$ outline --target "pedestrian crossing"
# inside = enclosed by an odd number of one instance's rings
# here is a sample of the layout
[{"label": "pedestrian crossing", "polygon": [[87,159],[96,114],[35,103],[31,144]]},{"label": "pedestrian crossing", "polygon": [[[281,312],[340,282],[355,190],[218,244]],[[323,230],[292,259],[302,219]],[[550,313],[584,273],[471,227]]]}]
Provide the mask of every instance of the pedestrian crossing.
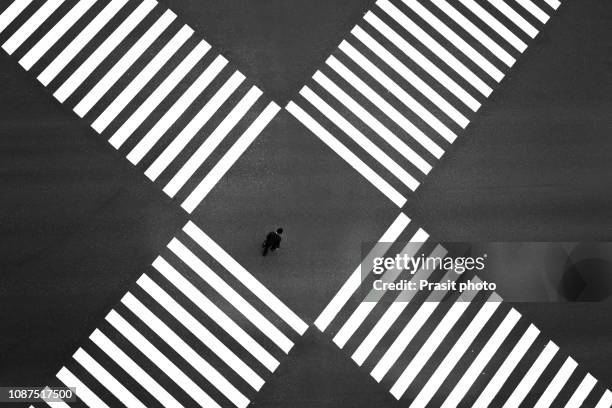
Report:
[{"label": "pedestrian crossing", "polygon": [[378,0],[375,5],[351,31],[286,108],[300,122],[396,205],[402,207],[406,202],[408,194],[415,191],[481,106],[508,73],[510,69],[561,3],[557,1],[529,0]]},{"label": "pedestrian crossing", "polygon": [[[373,379],[387,388],[394,397],[412,408],[423,408],[428,406],[477,408],[495,406],[507,408],[521,406],[556,407],[605,406],[611,401],[609,392],[572,359],[560,352],[558,346],[540,335],[540,331],[496,293],[486,290],[470,289],[459,294],[452,290],[385,292],[370,290],[373,273],[363,274],[362,265],[372,266],[372,258],[393,254],[415,256],[444,257],[449,253],[442,245],[432,242],[425,231],[413,225],[407,216],[400,214],[316,319],[315,326],[329,335],[337,346],[348,353],[357,365],[367,370]],[[476,284],[482,281],[476,276],[460,275],[452,271],[421,269],[412,274],[391,269],[378,276],[383,282],[395,282],[401,279],[436,282],[469,280]]]},{"label": "pedestrian crossing", "polygon": [[163,406],[168,407],[200,406],[205,408],[233,406],[241,408],[248,406],[252,397],[261,389],[266,379],[275,371],[284,355],[288,354],[296,341],[309,327],[301,319],[192,222],[188,222],[179,235],[168,244],[166,251],[155,260],[150,271],[143,274],[81,347],[72,355],[72,361],[60,369],[56,376],[63,386],[74,387],[79,400],[89,407],[112,407],[120,404],[131,407]]},{"label": "pedestrian crossing", "polygon": [[251,83],[222,56],[212,51],[208,43],[194,35],[193,29],[177,21],[176,15],[153,0],[64,0],[30,1],[16,0],[0,13],[0,41],[5,52],[17,58],[21,66],[35,75],[40,83],[51,91],[56,99],[85,120],[116,149],[123,151],[129,161],[142,169],[148,179],[159,184],[169,197],[179,200],[183,209],[191,214],[220,180],[273,119],[280,109],[275,103],[268,100],[259,88]]}]

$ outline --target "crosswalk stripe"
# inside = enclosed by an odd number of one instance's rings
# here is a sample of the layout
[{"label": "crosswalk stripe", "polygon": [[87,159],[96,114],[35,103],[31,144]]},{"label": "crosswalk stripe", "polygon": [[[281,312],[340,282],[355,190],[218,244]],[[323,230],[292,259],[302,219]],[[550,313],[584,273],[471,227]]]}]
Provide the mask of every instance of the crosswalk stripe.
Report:
[{"label": "crosswalk stripe", "polygon": [[179,154],[210,119],[213,115],[228,99],[245,79],[244,75],[236,71],[204,106],[192,119],[184,129],[172,141],[149,167],[144,173],[150,180],[155,181],[159,176]]},{"label": "crosswalk stripe", "polygon": [[98,381],[120,401],[128,408],[146,408],[144,404],[139,400],[94,359],[86,352],[83,349],[79,348],[72,357],[84,368]]},{"label": "crosswalk stripe", "polygon": [[333,150],[358,172],[376,187],[394,203],[400,208],[406,203],[407,199],[353,153],[344,145],[334,137],[300,107],[291,101],[285,109],[289,112],[313,133]]},{"label": "crosswalk stripe", "polygon": [[380,136],[391,146],[399,152],[409,161],[425,174],[428,174],[433,167],[428,163],[364,108],[324,74],[318,71],[312,76],[324,89],[339,101],[357,117],[366,124]]},{"label": "crosswalk stripe", "polygon": [[608,408],[612,407],[612,393],[610,390],[606,390],[601,398],[595,408]]},{"label": "crosswalk stripe", "polygon": [[94,393],[71,372],[66,367],[62,367],[56,376],[66,387],[74,388],[76,394],[89,408],[109,408],[107,404],[106,404]]},{"label": "crosswalk stripe", "polygon": [[[444,381],[477,336],[501,303],[501,298],[494,293],[489,298],[481,308],[441,363],[438,366],[425,385],[420,391],[416,398],[412,402],[409,408],[423,408],[429,403]],[[398,400],[403,394],[397,391],[394,395]]]},{"label": "crosswalk stripe", "polygon": [[0,34],[31,4],[33,0],[16,0],[0,14]]},{"label": "crosswalk stripe", "polygon": [[258,329],[278,346],[282,350],[287,354],[293,346],[293,342],[288,338],[265,317],[246,300],[232,288],[211,269],[177,239],[173,237],[173,240],[168,244],[168,248],[173,252],[216,291],[220,294],[234,307],[244,316],[254,324]]},{"label": "crosswalk stripe", "polygon": [[427,150],[435,157],[439,159],[444,153],[444,150],[434,143],[428,143],[429,138],[419,129],[406,118],[396,109],[336,58],[331,56],[327,59],[326,63],[344,79],[348,83],[358,91],[375,106],[402,128],[408,134],[414,139],[427,145]]},{"label": "crosswalk stripe", "polygon": [[279,362],[255,340],[203,294],[198,289],[182,276],[166,261],[159,256],[153,263],[153,267],[157,270],[203,312],[208,316],[220,327],[241,345],[271,372],[275,371],[279,364]]},{"label": "crosswalk stripe", "polygon": [[471,408],[484,408],[488,407],[506,381],[533,343],[539,334],[539,330],[534,325],[530,325],[523,335],[491,379],[474,404]]},{"label": "crosswalk stripe", "polygon": [[168,196],[173,197],[185,184],[225,138],[229,133],[246,114],[263,93],[254,85],[207,138],[202,145],[198,148],[181,168],[168,183],[163,190]]},{"label": "crosswalk stripe", "polygon": [[414,191],[418,186],[419,182],[392,159],[381,149],[371,141],[344,118],[333,108],[306,86],[305,85],[299,93],[321,112],[355,142],[362,147],[364,151],[368,153],[373,157],[384,167],[409,188]]},{"label": "crosswalk stripe", "polygon": [[53,95],[58,101],[63,103],[92,73],[129,34],[135,29],[157,4],[155,0],[144,0],[104,41],[86,60],[57,90]]},{"label": "crosswalk stripe", "polygon": [[436,6],[452,19],[464,30],[483,45],[500,60],[505,63],[508,67],[512,67],[516,61],[512,56],[479,28],[445,0],[432,0],[432,3]]},{"label": "crosswalk stripe", "polygon": [[448,395],[442,406],[444,408],[457,407],[482,372],[493,356],[518,322],[521,316],[515,309],[511,309],[502,322],[497,328],[485,345],[480,351],[478,355],[456,385],[452,392]]},{"label": "crosswalk stripe", "polygon": [[214,400],[173,363],[154,346],[122,317],[116,311],[112,310],[105,318],[115,328],[162,371],[192,398],[197,404],[203,408],[222,408]]},{"label": "crosswalk stripe", "polygon": [[245,408],[250,402],[239,390],[192,348],[170,328],[164,323],[143,304],[130,293],[127,293],[121,300],[128,308],[167,344],[190,365],[204,378],[208,381],[232,402],[237,408]]},{"label": "crosswalk stripe", "polygon": [[230,168],[248,148],[263,130],[276,115],[280,109],[275,103],[271,102],[251,124],[238,140],[215,165],[212,170],[208,173],[181,205],[189,214],[196,208],[212,189],[217,184]]},{"label": "crosswalk stripe", "polygon": [[14,53],[51,15],[63,4],[65,0],[47,0],[1,47],[10,55]]},{"label": "crosswalk stripe", "polygon": [[549,6],[556,10],[561,4],[560,1],[556,0],[544,0]]},{"label": "crosswalk stripe", "polygon": [[169,60],[178,50],[193,34],[193,30],[187,26],[183,26],[162,49],[145,67],[115,99],[93,123],[92,128],[101,134],[106,128],[119,114],[127,105],[149,82],[153,77]]},{"label": "crosswalk stripe", "polygon": [[373,12],[369,11],[364,15],[364,20],[370,24],[391,42],[400,50],[410,58],[434,79],[455,95],[461,101],[473,111],[475,112],[480,108],[480,103],[438,67],[403,38],[398,33],[392,29],[377,16]]},{"label": "crosswalk stripe", "polygon": [[538,30],[532,25],[513,9],[509,6],[502,0],[488,0],[489,2],[517,26],[526,33],[533,39],[538,34]]},{"label": "crosswalk stripe", "polygon": [[142,159],[169,129],[185,112],[195,100],[208,86],[217,76],[227,64],[228,62],[223,56],[217,56],[215,59],[162,117],[153,127],[130,152],[127,156],[128,160],[133,164],[138,164]]},{"label": "crosswalk stripe", "polygon": [[460,298],[455,301],[439,323],[397,379],[391,388],[390,393],[399,399],[405,392],[433,355],[454,326],[468,308],[474,297],[478,294],[478,290],[463,292]]},{"label": "crosswalk stripe", "polygon": [[[333,339],[334,343],[340,348],[343,348],[347,342],[357,330],[373,310],[386,291],[377,291],[373,288],[366,297],[367,301],[362,301],[353,312],[340,329]],[[413,236],[399,254],[403,256],[413,257],[421,247],[423,243],[427,241],[429,235],[420,228]],[[402,271],[394,268],[385,272],[380,278],[383,282],[394,282]]]},{"label": "crosswalk stripe", "polygon": [[522,53],[527,47],[527,45],[481,6],[473,0],[458,0],[475,15],[480,18],[483,22],[496,32],[510,44],[520,52]]},{"label": "crosswalk stripe", "polygon": [[591,374],[587,374],[581,382],[564,408],[579,408],[583,406],[583,403],[590,393],[597,382],[597,381]]},{"label": "crosswalk stripe", "polygon": [[325,331],[331,322],[337,315],[341,309],[360,286],[362,281],[361,264],[369,265],[374,258],[385,254],[391,245],[390,243],[395,241],[410,223],[410,218],[401,212],[398,216],[383,234],[376,245],[371,249],[362,262],[353,272],[341,288],[334,296],[315,321],[315,325],[320,331]]},{"label": "crosswalk stripe", "polygon": [[499,83],[504,77],[502,72],[490,62],[445,24],[416,0],[401,0],[433,28],[444,37],[460,51],[470,59],[492,78]]},{"label": "crosswalk stripe", "polygon": [[63,37],[66,33],[93,5],[98,0],[80,0],[61,20],[20,59],[19,63],[25,70],[29,70],[57,41]]},{"label": "crosswalk stripe", "polygon": [[176,19],[176,14],[167,9],[164,13],[147,31],[121,58],[87,94],[74,108],[74,112],[81,118],[91,110],[109,90],[145,52],[153,43],[169,26]]},{"label": "crosswalk stripe", "polygon": [[96,329],[90,336],[90,340],[94,343],[138,383],[151,395],[156,399],[165,407],[181,408],[183,406],[173,397],[156,381],[108,338],[100,330]]},{"label": "crosswalk stripe", "polygon": [[548,342],[544,349],[533,364],[512,393],[504,405],[503,408],[519,407],[535,383],[539,378],[544,370],[558,351],[558,346],[551,342]]},{"label": "crosswalk stripe", "polygon": [[397,73],[428,99],[450,118],[463,128],[469,123],[468,119],[442,97],[424,81],[401,62],[389,51],[357,25],[353,29],[351,33],[357,38]]},{"label": "crosswalk stripe", "polygon": [[560,369],[551,381],[537,402],[534,408],[549,408],[567,382],[577,366],[577,363],[572,358],[568,357]]},{"label": "crosswalk stripe", "polygon": [[71,42],[43,71],[37,78],[44,86],[48,86],[51,81],[66,67],[87,44],[92,40],[95,35],[99,33],[114,16],[124,7],[128,0],[112,0]]},{"label": "crosswalk stripe", "polygon": [[[367,73],[400,101],[449,142],[453,143],[457,136],[437,118],[410,95],[394,81],[370,61],[366,57],[345,41],[340,44],[339,48]],[[422,133],[414,138],[425,148],[432,152],[440,148],[425,134]]]},{"label": "crosswalk stripe", "polygon": [[250,385],[257,391],[264,385],[264,380],[224,344],[212,333],[180,305],[165,291],[154,282],[147,275],[142,275],[136,283],[142,288],[171,315],[212,351],[218,356]]},{"label": "crosswalk stripe", "polygon": [[399,24],[419,41],[437,55],[443,62],[460,75],[469,83],[483,95],[487,97],[492,93],[492,89],[482,80],[455,57],[395,6],[387,0],[379,0],[375,3]]},{"label": "crosswalk stripe", "polygon": [[542,23],[544,24],[548,21],[550,17],[539,7],[530,0],[514,0],[521,6],[535,17]]},{"label": "crosswalk stripe", "polygon": [[123,144],[150,115],[178,85],[211,48],[209,44],[202,40],[176,67],[120,127],[109,140],[110,144],[118,150]]},{"label": "crosswalk stripe", "polygon": [[[417,291],[402,291],[390,305],[379,320],[376,323],[352,355],[352,359],[360,366],[365,362],[376,346],[388,331],[416,295]],[[421,268],[412,276],[411,280],[415,281],[428,280],[433,271],[431,268]],[[441,245],[437,245],[430,254],[430,257],[434,258],[438,257],[443,258],[447,252]]]}]

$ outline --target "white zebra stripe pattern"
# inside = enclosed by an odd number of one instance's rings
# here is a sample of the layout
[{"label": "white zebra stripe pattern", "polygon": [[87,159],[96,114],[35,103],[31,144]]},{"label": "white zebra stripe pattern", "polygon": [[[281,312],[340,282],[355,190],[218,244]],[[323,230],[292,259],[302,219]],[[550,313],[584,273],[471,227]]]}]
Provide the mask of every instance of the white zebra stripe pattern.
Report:
[{"label": "white zebra stripe pattern", "polygon": [[[280,109],[276,104],[264,98],[258,88],[249,84],[241,73],[231,68],[224,57],[210,52],[210,46],[204,39],[195,44],[192,29],[175,21],[176,15],[170,10],[159,12],[156,0],[112,0],[92,12],[98,0],[49,0],[35,10],[22,0],[15,0],[0,16],[0,32],[13,30],[2,46],[10,55],[19,50],[25,53],[18,62],[28,71],[41,71],[37,79],[45,86],[54,87],[54,96],[59,102],[72,105],[72,99],[77,99],[73,108],[78,117],[85,118],[97,133],[109,132],[109,143],[117,149],[127,147],[127,159],[135,165],[148,165],[144,172],[153,181],[158,181],[169,196],[178,200],[185,211],[192,213],[274,118]],[[11,24],[23,13],[32,13],[18,28]],[[40,38],[26,50],[27,39],[34,36]],[[55,78],[65,78],[61,84],[53,85]],[[45,67],[39,67],[46,58],[52,61]],[[78,23],[85,28],[77,30],[71,29]],[[56,47],[60,38],[66,46]],[[85,49],[93,51],[88,55],[82,55]],[[177,96],[178,89],[187,89]],[[103,29],[111,34],[102,36]],[[52,27],[43,33],[42,27]]]},{"label": "white zebra stripe pattern", "polygon": [[[365,13],[364,23],[358,23],[312,78],[312,84],[306,84],[296,98],[288,103],[286,109],[395,204],[402,208],[406,201],[406,195],[418,188],[435,163],[468,125],[474,113],[499,84],[520,55],[546,22],[557,5],[549,2],[552,8],[536,4],[531,0],[523,0],[513,3],[503,0],[378,0],[375,7]],[[386,154],[388,144],[396,151]]]},{"label": "white zebra stripe pattern", "polygon": [[[58,372],[57,377],[64,385],[77,388],[77,397],[90,407],[107,407],[117,405],[108,395],[127,406],[140,408],[149,404],[151,398],[166,407],[183,407],[186,396],[203,407],[233,406],[243,408],[249,405],[251,396],[262,388],[265,380],[278,366],[278,359],[289,352],[295,340],[305,332],[307,325],[237,262],[193,223],[189,222],[183,229],[184,237],[170,241],[168,255],[158,257],[153,264],[155,273],[142,275],[137,281],[135,289],[123,296],[120,305],[106,316],[106,324],[94,330],[89,339],[73,356],[80,366],[68,365]],[[244,297],[245,292],[258,297],[263,305],[257,307]],[[220,265],[214,272],[208,265]],[[284,324],[273,323],[278,316]]]}]

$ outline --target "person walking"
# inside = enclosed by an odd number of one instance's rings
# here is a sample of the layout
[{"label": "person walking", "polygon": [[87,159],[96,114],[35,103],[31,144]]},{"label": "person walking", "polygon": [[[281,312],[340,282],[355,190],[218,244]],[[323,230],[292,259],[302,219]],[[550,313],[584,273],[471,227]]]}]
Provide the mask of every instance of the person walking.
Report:
[{"label": "person walking", "polygon": [[268,251],[274,251],[278,249],[282,240],[281,236],[283,232],[283,228],[279,228],[275,231],[272,231],[268,233],[262,245],[263,249],[262,255],[265,256],[267,255]]}]

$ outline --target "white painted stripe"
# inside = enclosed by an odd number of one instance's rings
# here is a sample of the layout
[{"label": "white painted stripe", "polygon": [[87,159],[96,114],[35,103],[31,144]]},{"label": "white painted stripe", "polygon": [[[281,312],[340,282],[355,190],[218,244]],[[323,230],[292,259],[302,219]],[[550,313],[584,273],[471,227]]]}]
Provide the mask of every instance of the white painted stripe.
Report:
[{"label": "white painted stripe", "polygon": [[[373,289],[366,296],[367,301],[362,301],[353,312],[340,329],[333,339],[334,343],[340,348],[344,347],[348,341],[358,329],[375,307],[380,299],[387,290],[377,291]],[[413,257],[422,246],[422,244],[428,240],[429,236],[424,230],[419,229],[413,236],[399,254],[403,256]],[[391,269],[385,272],[379,279],[384,282],[394,282],[402,270]]]},{"label": "white painted stripe", "polygon": [[[338,60],[332,56],[325,62],[333,69],[347,82],[350,84],[371,102],[375,106],[403,129],[408,134],[416,140],[424,140],[428,138],[422,131],[415,126],[390,104]],[[429,145],[431,154],[438,159],[443,155],[444,150],[434,143]]]},{"label": "white painted stripe", "polygon": [[597,382],[597,381],[591,374],[587,374],[582,381],[568,402],[565,406],[565,408],[578,408],[582,407],[584,402],[593,389]]},{"label": "white painted stripe", "polygon": [[399,152],[409,161],[425,174],[428,174],[433,167],[427,162],[365,109],[331,80],[318,70],[313,77],[322,87],[339,101],[357,117],[366,124],[380,136],[391,146]]},{"label": "white painted stripe", "polygon": [[88,93],[77,105],[74,110],[80,118],[88,113],[91,109],[126,72],[144,53],[153,43],[168,27],[177,16],[171,11],[167,10],[147,31],[120,59],[104,76]]},{"label": "white painted stripe", "polygon": [[102,133],[106,128],[121,112],[128,104],[149,82],[155,75],[193,34],[193,30],[187,26],[183,26],[163,48],[114,100],[94,122],[91,127],[99,133]]},{"label": "white painted stripe", "polygon": [[139,384],[165,407],[182,407],[182,405],[173,397],[156,381],[106,336],[100,330],[96,329],[89,338]]},{"label": "white painted stripe", "polygon": [[457,407],[468,392],[471,387],[481,374],[494,355],[499,349],[504,341],[520,319],[521,315],[515,309],[511,309],[502,322],[495,331],[473,361],[470,366],[465,372],[451,393],[450,393],[441,407],[446,408]]},{"label": "white painted stripe", "polygon": [[500,60],[506,64],[509,67],[513,66],[516,61],[511,55],[468,19],[460,12],[445,0],[432,0],[433,3],[441,10],[452,19],[464,30],[483,45]]},{"label": "white painted stripe", "polygon": [[[417,293],[417,291],[402,291],[387,309],[383,315],[378,321],[352,355],[352,359],[360,366],[362,365],[383,337],[395,322]],[[414,274],[411,280],[428,279],[434,270],[427,269],[421,269]],[[443,258],[447,252],[441,245],[437,245],[435,249],[431,252],[430,257],[439,257]]]},{"label": "white painted stripe", "polygon": [[606,390],[601,398],[595,408],[608,408],[612,407],[612,393],[610,390]]},{"label": "white painted stripe", "polygon": [[469,69],[428,34],[410,19],[401,11],[387,0],[378,0],[376,4],[419,41],[431,50],[442,61],[461,76],[476,89],[482,94],[487,97],[492,93],[492,89]]},{"label": "white painted stripe", "polygon": [[556,0],[544,0],[549,6],[556,10],[561,4],[560,1]]},{"label": "white painted stripe", "polygon": [[208,316],[221,328],[241,345],[248,352],[264,365],[269,371],[273,372],[278,367],[279,362],[245,331],[230,318],[219,308],[178,272],[166,261],[159,256],[153,263],[153,267],[157,270],[203,312]]},{"label": "white painted stripe", "polygon": [[488,0],[491,4],[501,12],[510,20],[522,30],[526,33],[533,39],[538,34],[538,30],[532,25],[513,9],[506,4],[503,0]]},{"label": "white painted stripe", "polygon": [[37,78],[46,87],[74,58],[110,20],[114,16],[125,6],[128,0],[112,0],[70,43],[45,69]]},{"label": "white painted stripe", "polygon": [[234,108],[230,112],[206,139],[168,183],[163,190],[168,196],[173,197],[188,181],[237,124],[246,114],[263,93],[257,87],[253,86]]},{"label": "white painted stripe", "polygon": [[186,247],[175,238],[167,246],[184,262],[216,291],[220,294],[236,309],[249,320],[264,334],[269,338],[282,350],[287,354],[293,346],[293,342],[247,301],[233,289],[212,270]]},{"label": "white painted stripe", "polygon": [[65,0],[48,0],[1,46],[10,56],[52,15],[65,1]]},{"label": "white painted stripe", "polygon": [[358,39],[403,78],[428,99],[450,118],[464,129],[470,121],[411,70],[359,26],[355,26],[351,32]]},{"label": "white painted stripe", "polygon": [[48,32],[20,59],[19,63],[25,70],[29,70],[57,41],[63,37],[66,33],[84,14],[98,0],[81,0]]},{"label": "white painted stripe", "polygon": [[218,56],[204,71],[173,105],[131,151],[127,156],[128,160],[132,163],[136,165],[155,145],[174,123],[180,118],[196,99],[208,86],[217,76],[226,65],[228,61],[223,56]]},{"label": "white painted stripe", "polygon": [[350,165],[399,207],[401,207],[406,203],[407,199],[403,196],[381,177],[376,173],[344,145],[335,138],[308,114],[293,102],[291,102],[286,106],[287,111],[291,113],[297,119]]},{"label": "white painted stripe", "polygon": [[236,71],[194,117],[189,123],[169,145],[164,150],[145,172],[145,174],[150,180],[155,181],[159,176],[170,164],[210,119],[223,103],[225,103],[232,94],[245,79],[244,75]]},{"label": "white painted stripe", "polygon": [[548,342],[544,349],[522,379],[503,406],[505,408],[509,408],[513,407],[518,408],[550,362],[553,358],[558,350],[558,346],[551,342]]},{"label": "white painted stripe", "polygon": [[165,356],[143,336],[114,310],[113,310],[106,316],[106,320],[114,327],[164,373],[191,397],[197,404],[203,408],[222,408],[214,400],[173,363]]},{"label": "white painted stripe", "polygon": [[213,352],[240,376],[251,386],[257,391],[264,385],[264,380],[212,333],[205,327],[187,311],[166,292],[146,275],[142,275],[136,283],[166,310],[171,315]]},{"label": "white painted stripe", "polygon": [[123,124],[108,141],[115,149],[119,149],[123,144],[142,124],[178,85],[193,68],[203,57],[211,47],[205,41],[201,41],[175,68]]},{"label": "white painted stripe", "polygon": [[31,4],[33,0],[16,0],[0,14],[0,33],[1,33]]},{"label": "white painted stripe", "polygon": [[562,366],[539,399],[534,408],[549,408],[567,382],[577,366],[577,363],[571,358],[567,358]]},{"label": "white painted stripe", "polygon": [[[362,282],[361,263],[350,276],[316,320],[315,324],[319,330],[324,331],[357,289],[358,289]],[[410,219],[405,214],[401,213],[393,222],[378,241],[380,244],[375,245],[373,249],[368,254],[365,259],[371,259],[378,255],[384,255],[390,245],[384,243],[389,243],[394,242],[405,229],[410,222]],[[385,249],[383,253],[377,254],[381,249]]]},{"label": "white painted stripe", "polygon": [[249,400],[233,385],[211,365],[203,358],[170,328],[164,323],[143,304],[130,293],[127,293],[121,300],[130,310],[152,330],[203,377],[208,381],[232,402],[237,408],[244,408],[249,404]]},{"label": "white painted stripe", "polygon": [[153,0],[144,0],[117,28],[113,33],[108,36],[105,40],[86,60],[57,90],[53,95],[57,100],[63,103],[92,73],[110,54],[136,27],[149,13],[155,7],[157,2]]},{"label": "white painted stripe", "polygon": [[445,73],[397,33],[372,12],[368,11],[363,18],[374,27],[399,49],[421,67],[427,73],[452,93],[467,106],[475,112],[479,109],[480,103]]},{"label": "white painted stripe", "polygon": [[549,19],[549,15],[546,13],[539,7],[530,0],[514,0],[521,6],[535,17],[542,23],[545,24]]},{"label": "white painted stripe", "polygon": [[416,0],[402,0],[408,6],[434,29],[448,40],[448,42],[454,45],[456,49],[460,51],[470,59],[492,78],[499,82],[503,79],[504,74],[490,62],[439,19]]},{"label": "white painted stripe", "polygon": [[[352,46],[351,47],[345,40],[338,47],[358,65],[374,79],[394,95],[397,99],[421,118],[426,123],[451,143],[458,137],[436,117],[418,102],[394,81]],[[420,137],[417,141],[424,147],[430,151],[438,146],[428,137]]]},{"label": "white painted stripe", "polygon": [[397,178],[411,190],[414,191],[420,183],[376,145],[372,142],[356,128],[309,88],[305,85],[299,93],[321,112],[331,121],[353,140],[357,144],[361,146],[365,152],[369,153],[373,157],[385,168]]},{"label": "white painted stripe", "polygon": [[249,147],[263,130],[276,115],[280,109],[275,103],[270,103],[258,117],[240,137],[237,141],[226,153],[196,187],[181,205],[189,214],[195,209],[227,172],[231,167]]},{"label": "white painted stripe", "polygon": [[[485,325],[501,303],[501,299],[496,294],[492,294],[473,319],[452,348],[421,390],[409,408],[422,408],[426,407],[447,377]],[[402,396],[397,393],[393,395],[398,399]]]},{"label": "white painted stripe", "polygon": [[104,402],[83,383],[71,372],[66,367],[62,367],[56,376],[66,387],[74,388],[77,396],[90,408],[110,408]]},{"label": "white painted stripe", "polygon": [[390,346],[371,372],[371,376],[379,383],[389,370],[409,344],[420,329],[438,306],[440,302],[424,302],[410,320],[404,327],[391,346]]},{"label": "white painted stripe", "polygon": [[83,349],[79,348],[73,356],[74,359],[82,365],[82,366],[120,401],[128,408],[146,408],[144,404],[140,401],[105,369],[86,352]]},{"label": "white painted stripe", "polygon": [[530,325],[521,338],[499,368],[493,377],[482,392],[474,404],[472,408],[484,408],[488,407],[494,398],[535,340],[540,331],[534,326]]},{"label": "white painted stripe", "polygon": [[482,21],[495,31],[510,44],[520,52],[523,52],[527,47],[527,45],[515,35],[506,27],[482,7],[473,0],[458,0],[474,14],[479,17]]}]

